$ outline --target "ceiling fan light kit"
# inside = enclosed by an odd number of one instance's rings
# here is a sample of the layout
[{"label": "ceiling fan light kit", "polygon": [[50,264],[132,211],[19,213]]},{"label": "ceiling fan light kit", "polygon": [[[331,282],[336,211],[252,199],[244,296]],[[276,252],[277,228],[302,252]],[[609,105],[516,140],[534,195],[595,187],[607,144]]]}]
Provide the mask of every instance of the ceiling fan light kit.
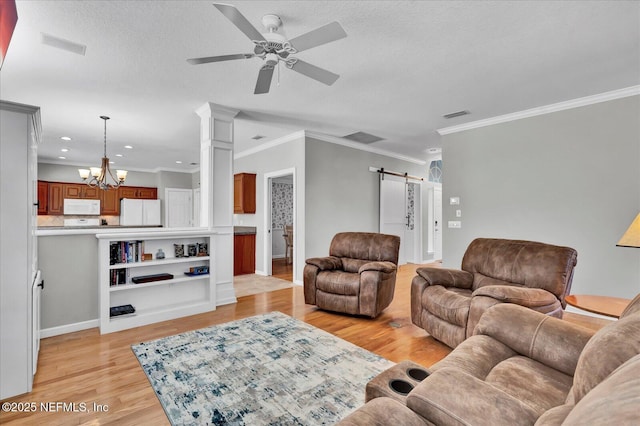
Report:
[{"label": "ceiling fan light kit", "polygon": [[262,23],[268,32],[262,34],[232,5],[214,3],[213,5],[255,44],[254,53],[235,54],[187,59],[188,63],[195,65],[239,59],[259,58],[265,61],[259,72],[254,94],[268,93],[273,75],[273,71],[280,62],[284,63],[286,67],[322,83],[330,86],[338,79],[339,75],[296,58],[291,55],[346,37],[346,33],[339,23],[333,22],[289,40],[277,31],[282,25],[282,21],[278,15],[270,14],[263,16]]}]

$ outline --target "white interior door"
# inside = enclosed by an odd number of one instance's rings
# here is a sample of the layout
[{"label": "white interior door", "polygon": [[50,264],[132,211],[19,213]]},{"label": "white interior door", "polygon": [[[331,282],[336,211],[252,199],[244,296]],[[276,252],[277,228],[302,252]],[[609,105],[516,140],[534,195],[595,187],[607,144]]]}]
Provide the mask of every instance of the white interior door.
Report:
[{"label": "white interior door", "polygon": [[200,188],[193,189],[193,226],[200,227]]},{"label": "white interior door", "polygon": [[192,189],[165,188],[165,226],[170,227],[188,227],[192,226]]},{"label": "white interior door", "polygon": [[407,263],[405,250],[406,240],[405,231],[407,227],[406,206],[406,183],[404,178],[381,174],[380,181],[380,233],[394,235],[401,237],[400,251],[398,264],[403,264]]}]

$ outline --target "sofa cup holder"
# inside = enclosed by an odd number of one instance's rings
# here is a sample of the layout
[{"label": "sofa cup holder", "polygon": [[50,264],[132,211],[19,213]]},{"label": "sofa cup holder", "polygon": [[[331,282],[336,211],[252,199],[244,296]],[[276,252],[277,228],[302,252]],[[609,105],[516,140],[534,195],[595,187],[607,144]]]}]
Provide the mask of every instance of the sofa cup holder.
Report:
[{"label": "sofa cup holder", "polygon": [[410,383],[404,380],[396,379],[394,379],[389,382],[389,387],[395,392],[401,395],[405,396],[413,389],[413,385]]},{"label": "sofa cup holder", "polygon": [[417,368],[409,368],[407,371],[407,375],[413,379],[419,382],[423,380],[431,374],[427,371],[423,369]]}]

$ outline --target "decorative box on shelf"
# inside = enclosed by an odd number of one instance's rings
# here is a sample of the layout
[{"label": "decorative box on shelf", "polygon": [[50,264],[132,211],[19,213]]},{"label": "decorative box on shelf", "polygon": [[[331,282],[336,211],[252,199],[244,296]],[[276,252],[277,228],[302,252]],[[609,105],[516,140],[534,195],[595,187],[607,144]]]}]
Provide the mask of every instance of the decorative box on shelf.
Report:
[{"label": "decorative box on shelf", "polygon": [[[212,233],[206,230],[190,231],[153,231],[146,233],[109,233],[95,235],[99,239],[100,333],[108,333],[157,322],[215,310],[216,304],[216,293],[213,277],[210,273],[213,267],[209,250],[212,245]],[[129,313],[113,315],[114,307],[117,311],[124,306],[134,306],[135,314]],[[174,249],[178,246],[186,247],[195,246],[195,255],[187,257],[183,251]],[[149,253],[164,253],[165,257],[160,259],[156,256],[148,260]]]}]

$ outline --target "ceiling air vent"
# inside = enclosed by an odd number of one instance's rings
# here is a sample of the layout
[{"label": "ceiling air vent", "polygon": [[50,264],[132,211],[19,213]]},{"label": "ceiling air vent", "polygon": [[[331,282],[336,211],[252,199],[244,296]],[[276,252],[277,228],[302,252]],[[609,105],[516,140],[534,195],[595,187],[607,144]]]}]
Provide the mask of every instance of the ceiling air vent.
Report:
[{"label": "ceiling air vent", "polygon": [[383,140],[385,139],[374,135],[363,132],[357,132],[342,137],[360,143],[369,144]]},{"label": "ceiling air vent", "polygon": [[467,110],[463,110],[459,111],[443,115],[443,116],[445,119],[449,119],[453,118],[470,114],[471,113]]},{"label": "ceiling air vent", "polygon": [[63,50],[80,55],[84,56],[86,51],[86,46],[81,44],[75,43],[67,40],[43,33],[41,33],[41,40],[42,44],[57,48]]}]

